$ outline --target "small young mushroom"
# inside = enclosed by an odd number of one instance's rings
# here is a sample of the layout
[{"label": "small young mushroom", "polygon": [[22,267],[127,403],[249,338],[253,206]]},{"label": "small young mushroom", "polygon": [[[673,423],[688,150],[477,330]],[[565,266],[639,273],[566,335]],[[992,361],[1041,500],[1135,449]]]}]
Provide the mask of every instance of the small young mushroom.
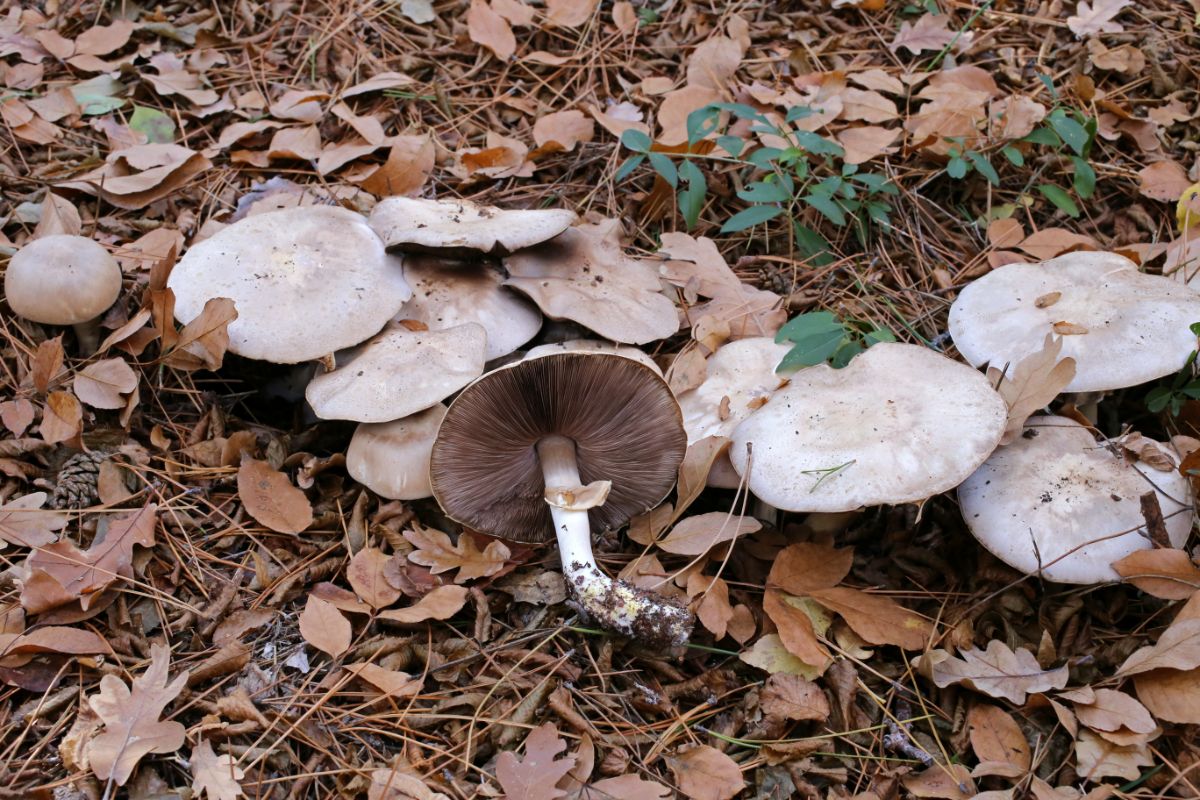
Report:
[{"label": "small young mushroom", "polygon": [[353,435],[346,453],[346,468],[351,477],[382,497],[399,500],[412,500],[431,496],[432,491],[429,479],[430,454],[437,432],[447,408],[440,403],[425,410],[391,422],[359,424]]},{"label": "small young mushroom", "polygon": [[1189,326],[1200,320],[1200,293],[1166,277],[1140,273],[1133,262],[1112,253],[1074,252],[1041,263],[1007,265],[994,270],[966,286],[950,309],[949,329],[958,350],[974,367],[988,363],[998,368],[1008,368],[1042,347],[1049,332],[1063,337],[1062,357],[1074,358],[1077,372],[1065,391],[1074,393],[1112,390],[1141,384],[1178,371],[1196,348],[1196,338]]},{"label": "small young mushroom", "polygon": [[730,458],[755,495],[778,509],[808,512],[840,512],[867,506],[916,502],[954,488],[986,460],[999,443],[1006,425],[1007,406],[982,373],[924,347],[908,344],[878,343],[857,356],[843,370],[821,365],[795,372],[787,386],[776,391],[768,404],[741,422],[733,433]]},{"label": "small young mushroom", "polygon": [[401,325],[391,325],[383,332],[345,354],[344,362],[330,372],[316,375],[308,384],[305,395],[315,414],[322,419],[340,419],[371,423],[390,422],[431,407],[483,374],[486,333],[480,325],[468,323],[437,331],[413,331]]},{"label": "small young mushroom", "polygon": [[682,643],[689,635],[692,619],[686,608],[623,581],[609,579],[597,566],[591,548],[591,529],[610,530],[656,506],[672,488],[687,445],[678,406],[662,378],[635,360],[611,354],[570,352],[520,361],[491,372],[464,389],[451,403],[434,444],[429,467],[433,494],[448,516],[466,526],[510,540],[537,543],[556,535],[566,580],[581,610],[607,629],[651,643]]},{"label": "small young mushroom", "polygon": [[387,257],[383,244],[360,215],[334,206],[303,206],[248,216],[189,248],[171,272],[167,285],[175,292],[175,318],[186,324],[199,316],[208,300],[222,296],[233,300],[239,317],[229,325],[229,350],[241,356],[287,365],[315,359],[358,344],[380,331],[412,294],[397,259]]},{"label": "small young mushroom", "polygon": [[1171,547],[1182,547],[1192,528],[1190,481],[1176,469],[1161,472],[1141,462],[1129,464],[1119,448],[1108,442],[1097,442],[1087,428],[1065,417],[1045,416],[1030,419],[1023,435],[1010,444],[1001,447],[957,489],[960,506],[974,537],[998,558],[1017,569],[1052,581],[1081,584],[1112,582],[1120,579],[1111,564],[1135,551],[1155,547],[1147,533],[1139,497],[1154,491],[1161,511]]},{"label": "small young mushroom", "polygon": [[415,254],[404,258],[404,275],[413,289],[413,296],[397,314],[397,319],[417,320],[432,330],[439,330],[467,323],[478,323],[487,333],[486,361],[491,361],[513,352],[537,335],[542,325],[542,314],[528,299],[502,285],[505,277],[495,263],[465,263],[429,255]]},{"label": "small young mushroom", "polygon": [[98,343],[98,318],[117,300],[122,284],[122,272],[117,262],[102,245],[88,238],[76,235],[56,234],[32,240],[11,257],[5,276],[4,290],[8,305],[17,316],[44,324],[74,326],[80,352],[91,355]]},{"label": "small young mushroom", "polygon": [[505,254],[541,243],[558,235],[568,228],[577,218],[574,212],[566,209],[520,210],[482,206],[466,200],[437,200],[401,197],[391,197],[378,202],[370,216],[370,223],[389,248],[407,252],[423,252],[451,255]]}]

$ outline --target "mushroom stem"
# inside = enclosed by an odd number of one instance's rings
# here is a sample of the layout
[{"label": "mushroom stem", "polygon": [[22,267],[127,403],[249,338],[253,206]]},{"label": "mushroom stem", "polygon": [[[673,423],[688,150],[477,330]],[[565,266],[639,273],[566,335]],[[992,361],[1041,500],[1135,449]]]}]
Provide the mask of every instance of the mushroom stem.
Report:
[{"label": "mushroom stem", "polygon": [[[556,533],[564,575],[579,607],[604,628],[652,644],[680,645],[687,641],[693,622],[692,614],[684,607],[622,580],[613,580],[599,570],[593,555],[588,511],[549,503]],[[577,464],[575,441],[560,434],[541,438],[536,447],[546,487],[557,489],[584,488]]]},{"label": "mushroom stem", "polygon": [[81,356],[90,356],[95,353],[99,343],[99,318],[74,324],[73,329],[75,333],[79,352]]}]

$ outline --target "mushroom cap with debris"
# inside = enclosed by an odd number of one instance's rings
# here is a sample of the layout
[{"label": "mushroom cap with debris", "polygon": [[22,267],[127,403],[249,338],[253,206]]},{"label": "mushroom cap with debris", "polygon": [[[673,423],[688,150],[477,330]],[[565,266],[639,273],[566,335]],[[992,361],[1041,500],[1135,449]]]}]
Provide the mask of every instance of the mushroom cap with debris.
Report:
[{"label": "mushroom cap with debris", "polygon": [[998,444],[1006,426],[1007,407],[983,374],[926,348],[910,344],[880,343],[869,348],[840,370],[823,365],[806,368],[792,375],[788,386],[776,391],[770,402],[742,422],[734,431],[729,455],[739,475],[748,476],[749,489],[765,502],[784,510],[807,512],[849,511],[864,506],[917,502],[955,487],[985,461]]},{"label": "mushroom cap with debris", "polygon": [[346,355],[345,362],[332,371],[315,376],[308,385],[305,395],[315,414],[322,419],[339,419],[378,423],[396,420],[431,407],[480,376],[483,371],[486,333],[480,324],[469,323],[439,331],[413,331],[402,325],[394,325]]},{"label": "mushroom cap with debris", "polygon": [[430,454],[438,429],[447,409],[441,403],[401,419],[383,423],[364,423],[359,425],[352,437],[346,453],[346,468],[352,478],[378,495],[389,499],[410,500],[428,497],[432,494],[429,478]]},{"label": "mushroom cap with debris", "polygon": [[402,197],[391,197],[378,202],[370,216],[370,224],[390,248],[406,252],[423,252],[450,255],[506,254],[544,242],[562,233],[577,219],[576,213],[567,209],[522,210],[479,205],[470,201],[453,199],[439,200]]},{"label": "mushroom cap with debris", "polygon": [[16,315],[39,323],[54,325],[76,325],[99,317],[117,300],[122,284],[122,272],[116,260],[103,246],[91,239],[77,235],[57,234],[38,238],[21,247],[10,260],[5,273],[4,294],[9,306]]},{"label": "mushroom cap with debris", "polygon": [[1141,462],[1129,464],[1118,447],[1106,442],[1098,443],[1086,427],[1064,417],[1046,416],[1029,419],[1024,435],[997,450],[958,490],[959,503],[969,528],[982,545],[1000,559],[1018,570],[1059,582],[1085,584],[1119,581],[1120,577],[1110,565],[1133,552],[1155,546],[1147,534],[1139,497],[1155,491],[1172,547],[1182,547],[1192,527],[1191,498],[1188,479],[1175,470],[1159,471]]},{"label": "mushroom cap with debris", "polygon": [[239,317],[229,325],[229,350],[241,356],[284,364],[316,359],[358,344],[380,331],[412,294],[397,261],[387,258],[383,244],[360,215],[338,207],[308,205],[246,217],[191,247],[172,271],[167,283],[176,296],[175,317],[185,324],[198,317],[207,301],[218,296],[233,299]]},{"label": "mushroom cap with debris", "polygon": [[574,441],[582,484],[612,481],[606,502],[587,511],[594,532],[619,527],[631,517],[655,507],[671,490],[687,445],[679,409],[665,381],[651,369],[630,358],[607,353],[568,352],[519,361],[486,374],[465,389],[451,402],[431,454],[430,473],[434,496],[450,518],[472,528],[510,540],[537,543],[555,537],[536,445],[543,437],[558,434]]},{"label": "mushroom cap with debris", "polygon": [[527,298],[503,286],[505,277],[494,263],[467,264],[430,255],[414,254],[404,258],[404,273],[413,290],[413,296],[397,314],[397,318],[420,321],[433,331],[468,323],[477,323],[485,329],[487,334],[486,360],[490,361],[513,352],[538,334],[542,324],[542,314]]},{"label": "mushroom cap with debris", "polygon": [[675,304],[662,293],[656,262],[625,256],[621,246],[619,221],[606,220],[600,223],[571,227],[555,239],[505,258],[504,264],[511,277],[505,283],[530,297],[549,318],[571,320],[612,341],[630,344],[643,344],[673,335],[680,328]]},{"label": "mushroom cap with debris", "polygon": [[775,372],[776,368],[793,345],[789,343],[779,344],[769,337],[751,337],[726,343],[706,360],[707,373],[702,383],[694,389],[681,393],[679,399],[690,444],[709,436],[729,436],[741,422],[767,403],[774,392],[789,380]]},{"label": "mushroom cap with debris", "polygon": [[988,363],[999,368],[1018,363],[1024,357],[1041,349],[1048,332],[1063,336],[1062,357],[1074,358],[1077,372],[1065,392],[1104,391],[1141,384],[1178,371],[1196,348],[1196,338],[1189,326],[1200,320],[1200,293],[1168,278],[1140,273],[1133,262],[1112,253],[1074,252],[1041,263],[1005,265],[979,278],[963,289],[949,312],[949,330],[960,353],[975,367]]}]

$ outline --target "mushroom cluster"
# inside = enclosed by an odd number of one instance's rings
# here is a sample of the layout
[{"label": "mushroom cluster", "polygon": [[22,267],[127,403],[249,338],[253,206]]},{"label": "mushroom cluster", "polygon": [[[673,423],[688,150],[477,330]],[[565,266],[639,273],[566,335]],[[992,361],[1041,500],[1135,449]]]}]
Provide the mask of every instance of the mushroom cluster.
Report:
[{"label": "mushroom cluster", "polygon": [[[591,531],[614,528],[659,503],[673,485],[687,443],[678,406],[654,361],[633,346],[673,335],[680,326],[675,304],[662,290],[656,262],[625,256],[616,221],[580,225],[568,209],[508,210],[469,203],[396,197],[378,202],[368,219],[340,207],[304,206],[246,216],[189,249],[169,277],[178,319],[187,324],[214,296],[233,299],[239,316],[229,327],[230,352],[286,365],[315,360],[318,370],[304,394],[316,417],[360,422],[347,449],[347,469],[355,479],[384,498],[410,500],[434,496],[452,519],[481,532],[524,543],[557,537],[562,564],[578,606],[603,626],[650,641],[676,644],[686,639],[693,619],[687,609],[600,572],[591,551]],[[586,327],[606,340],[570,340],[534,346],[521,360],[494,368],[543,331],[543,315]]]}]

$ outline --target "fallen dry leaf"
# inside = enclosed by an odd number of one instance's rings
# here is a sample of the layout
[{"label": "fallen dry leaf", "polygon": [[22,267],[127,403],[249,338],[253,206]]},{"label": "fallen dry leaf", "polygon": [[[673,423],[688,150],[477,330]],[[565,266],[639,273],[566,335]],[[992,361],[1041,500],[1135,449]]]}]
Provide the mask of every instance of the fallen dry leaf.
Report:
[{"label": "fallen dry leaf", "polygon": [[[833,659],[829,652],[817,637],[819,631],[814,627],[812,602],[769,589],[764,593],[763,606],[764,611],[777,628],[779,636],[787,650],[819,675],[824,672]],[[829,624],[827,616],[823,621],[825,628]]]},{"label": "fallen dry leaf", "polygon": [[516,52],[516,41],[508,21],[494,10],[485,0],[472,0],[466,16],[469,38],[474,42],[488,48],[500,61],[508,61]]},{"label": "fallen dry leaf", "polygon": [[26,632],[0,632],[0,658],[36,653],[54,653],[74,655],[95,654],[108,654],[112,651],[107,641],[94,632],[75,628],[56,626],[45,626]]},{"label": "fallen dry leaf", "polygon": [[690,748],[673,757],[666,758],[667,765],[675,776],[678,790],[691,800],[729,800],[742,791],[745,786],[740,767],[726,754],[708,745],[699,745]]},{"label": "fallen dry leaf", "polygon": [[525,756],[521,758],[511,751],[502,752],[496,760],[496,777],[509,800],[555,800],[566,793],[556,787],[557,782],[572,769],[576,761],[573,756],[558,757],[568,748],[553,723],[547,722],[533,729],[524,742]]},{"label": "fallen dry leaf", "polygon": [[1140,181],[1139,192],[1144,196],[1155,200],[1176,203],[1192,183],[1184,167],[1172,160],[1164,160],[1153,163],[1138,171]]},{"label": "fallen dry leaf", "polygon": [[151,663],[143,674],[132,681],[132,690],[120,679],[113,675],[105,675],[101,678],[99,692],[87,698],[89,705],[104,724],[104,731],[91,740],[87,747],[87,755],[93,772],[102,780],[111,780],[119,786],[126,783],[140,760],[149,753],[167,753],[176,751],[184,744],[185,728],[180,722],[159,720],[167,704],[179,695],[189,677],[185,670],[169,683],[170,650],[165,645],[151,645]]},{"label": "fallen dry leaf", "polygon": [[767,680],[760,694],[760,708],[766,714],[793,720],[811,720],[824,721],[830,715],[830,706],[826,695],[818,685],[800,676],[781,673],[771,675]]},{"label": "fallen dry leaf", "polygon": [[22,398],[0,402],[0,422],[15,437],[20,437],[32,423],[35,417],[35,407],[29,400]]},{"label": "fallen dry leaf", "polygon": [[418,777],[402,772],[398,769],[378,769],[371,772],[371,783],[367,791],[367,800],[451,800],[447,795],[430,790]]},{"label": "fallen dry leaf", "polygon": [[943,800],[969,800],[976,797],[976,790],[967,767],[960,764],[935,764],[923,771],[905,775],[902,779],[902,785],[914,796],[920,798],[939,798]]},{"label": "fallen dry leaf", "polygon": [[600,0],[546,0],[546,9],[547,21],[552,25],[564,27],[578,27],[589,20]]},{"label": "fallen dry leaf", "polygon": [[862,164],[878,157],[895,153],[897,148],[891,147],[902,132],[899,128],[885,128],[873,125],[867,125],[843,129],[837,133],[836,138],[845,150],[844,161],[848,164]]},{"label": "fallen dry leaf", "polygon": [[1116,672],[1117,677],[1125,677],[1159,669],[1190,670],[1200,667],[1200,619],[1176,619],[1163,633],[1154,645],[1141,648],[1129,656]]},{"label": "fallen dry leaf", "polygon": [[784,645],[780,636],[774,633],[763,636],[749,649],[739,654],[739,660],[772,674],[788,674],[810,679],[818,677],[822,670],[806,663],[792,654]]},{"label": "fallen dry leaf", "polygon": [[767,587],[778,588],[795,595],[802,595],[819,590],[833,588],[844,579],[849,572],[853,563],[853,548],[835,548],[827,545],[805,542],[790,545],[780,552],[774,561],[767,579]]},{"label": "fallen dry leaf", "polygon": [[58,537],[56,532],[60,530],[67,524],[68,516],[63,513],[42,508],[48,499],[47,492],[36,492],[13,499],[0,507],[0,548],[6,543],[23,547],[38,548],[55,542]]},{"label": "fallen dry leaf", "polygon": [[673,795],[670,788],[654,781],[644,779],[637,775],[628,774],[593,782],[583,787],[578,796],[578,800],[666,800]]},{"label": "fallen dry leaf", "polygon": [[808,592],[811,597],[827,609],[840,615],[855,632],[870,644],[892,644],[908,650],[923,649],[928,642],[932,632],[932,626],[925,620],[887,597],[871,594],[847,587],[836,587]]},{"label": "fallen dry leaf", "polygon": [[138,376],[123,358],[111,358],[92,363],[77,373],[73,383],[73,390],[78,399],[94,408],[107,409],[116,409],[124,407],[127,399],[121,395],[130,394],[138,386]]},{"label": "fallen dry leaf", "polygon": [[419,676],[415,677],[407,673],[399,671],[386,669],[375,664],[367,663],[346,664],[345,669],[383,692],[386,697],[407,697],[419,694],[424,680]]},{"label": "fallen dry leaf", "polygon": [[1200,569],[1185,551],[1168,548],[1156,548],[1136,551],[1112,564],[1123,580],[1156,597],[1169,600],[1186,600],[1200,589]]},{"label": "fallen dry leaf", "polygon": [[1022,777],[1032,767],[1032,751],[1018,723],[1004,710],[994,705],[980,703],[972,706],[967,720],[971,745],[980,763],[971,772],[973,778],[993,775],[1012,778]]},{"label": "fallen dry leaf", "polygon": [[1093,782],[1106,777],[1115,777],[1133,781],[1142,775],[1142,768],[1153,766],[1154,760],[1147,744],[1140,744],[1121,746],[1108,741],[1090,730],[1083,729],[1076,743],[1075,752],[1077,761],[1076,770],[1080,777]]},{"label": "fallen dry leaf", "polygon": [[416,623],[428,620],[442,620],[450,618],[464,607],[469,591],[462,586],[439,586],[427,594],[412,606],[399,609],[387,609],[379,613],[380,618],[402,623]]},{"label": "fallen dry leaf", "polygon": [[239,782],[244,776],[243,770],[236,766],[235,758],[227,754],[217,756],[208,740],[203,739],[192,749],[190,757],[193,780],[192,789],[198,796],[205,793],[210,800],[237,800],[243,793]]},{"label": "fallen dry leaf", "polygon": [[914,663],[919,671],[941,688],[956,684],[961,684],[987,695],[1006,699],[1018,705],[1023,704],[1027,694],[1063,688],[1069,679],[1069,671],[1066,665],[1052,669],[1043,669],[1031,652],[1019,647],[1015,652],[999,640],[991,640],[985,650],[974,648],[962,649],[960,658],[953,657],[946,650],[934,649],[917,658]]},{"label": "fallen dry leaf", "polygon": [[1159,669],[1140,673],[1133,678],[1138,698],[1154,717],[1162,721],[1193,725],[1200,724],[1200,669],[1183,670]]},{"label": "fallen dry leaf", "polygon": [[78,400],[70,391],[55,391],[48,394],[38,432],[46,442],[52,444],[69,441],[78,437],[82,430],[83,412],[82,407]]},{"label": "fallen dry leaf", "polygon": [[[1131,696],[1122,692],[1105,688],[1101,688],[1082,693],[1065,693],[1059,696],[1073,701],[1075,713],[1079,722],[1094,730],[1110,732],[1118,731],[1124,728],[1136,733],[1148,734],[1155,730],[1156,724],[1150,713],[1144,706]],[[1084,694],[1083,698],[1076,698],[1080,694]]]},{"label": "fallen dry leaf", "polygon": [[[904,48],[915,56],[926,50],[939,51],[955,40],[958,32],[949,29],[950,16],[943,14],[926,14],[918,18],[915,23],[910,21],[903,22],[896,36],[887,47],[893,54]],[[969,38],[963,37],[959,41],[969,42]]]},{"label": "fallen dry leaf", "polygon": [[751,517],[737,517],[725,512],[711,512],[687,517],[676,524],[667,535],[656,544],[659,548],[670,553],[685,555],[701,555],[721,543],[733,541],[739,537],[760,530],[762,526],[757,520]]},{"label": "fallen dry leaf", "polygon": [[40,613],[78,600],[84,610],[88,609],[92,599],[119,580],[133,578],[134,546],[153,547],[157,522],[157,505],[151,504],[139,509],[105,518],[99,525],[97,536],[88,550],[82,551],[71,541],[63,540],[41,547],[30,554],[23,566],[21,605],[30,613]]},{"label": "fallen dry leaf", "polygon": [[352,639],[352,628],[350,623],[334,605],[313,595],[309,595],[304,609],[299,618],[299,632],[309,644],[335,658],[348,649]]},{"label": "fallen dry leaf", "polygon": [[267,463],[247,456],[242,459],[237,475],[238,494],[248,513],[257,521],[273,531],[284,533],[299,533],[313,523],[312,507],[304,493],[293,485],[285,474],[271,468]]},{"label": "fallen dry leaf", "polygon": [[1132,4],[1132,0],[1095,0],[1091,3],[1086,0],[1079,0],[1075,14],[1067,18],[1067,26],[1079,39],[1105,33],[1119,33],[1124,30],[1122,25],[1112,20],[1125,8]]},{"label": "fallen dry leaf", "polygon": [[377,548],[369,547],[359,551],[351,560],[346,571],[347,579],[357,596],[370,606],[377,609],[390,605],[400,598],[401,592],[388,583],[385,576],[385,569],[390,557]]},{"label": "fallen dry leaf", "polygon": [[568,110],[549,114],[539,118],[535,123],[532,131],[534,140],[539,149],[550,147],[555,150],[571,152],[579,142],[590,142],[594,135],[594,122],[579,110]]},{"label": "fallen dry leaf", "polygon": [[239,317],[233,300],[222,297],[207,300],[199,315],[185,326],[179,333],[177,338],[162,358],[162,362],[168,366],[187,371],[202,369],[215,370],[220,368],[229,344],[228,325]]},{"label": "fallen dry leaf", "polygon": [[460,535],[457,542],[452,543],[449,536],[441,531],[418,524],[403,532],[404,537],[417,549],[407,555],[409,561],[429,568],[435,575],[457,568],[456,584],[493,575],[500,571],[511,554],[510,549],[500,540],[490,540],[481,552],[470,534],[465,532]]},{"label": "fallen dry leaf", "polygon": [[[1074,377],[1076,371],[1075,360],[1070,357],[1059,359],[1063,344],[1063,339],[1048,333],[1042,349],[1028,355],[1010,367],[1006,365],[990,366],[987,371],[988,377],[1008,406],[1008,417],[1001,444],[1009,444],[1022,433],[1025,423],[1032,414],[1050,404],[1066,387]],[[1006,366],[1010,375],[1004,376]]]}]

